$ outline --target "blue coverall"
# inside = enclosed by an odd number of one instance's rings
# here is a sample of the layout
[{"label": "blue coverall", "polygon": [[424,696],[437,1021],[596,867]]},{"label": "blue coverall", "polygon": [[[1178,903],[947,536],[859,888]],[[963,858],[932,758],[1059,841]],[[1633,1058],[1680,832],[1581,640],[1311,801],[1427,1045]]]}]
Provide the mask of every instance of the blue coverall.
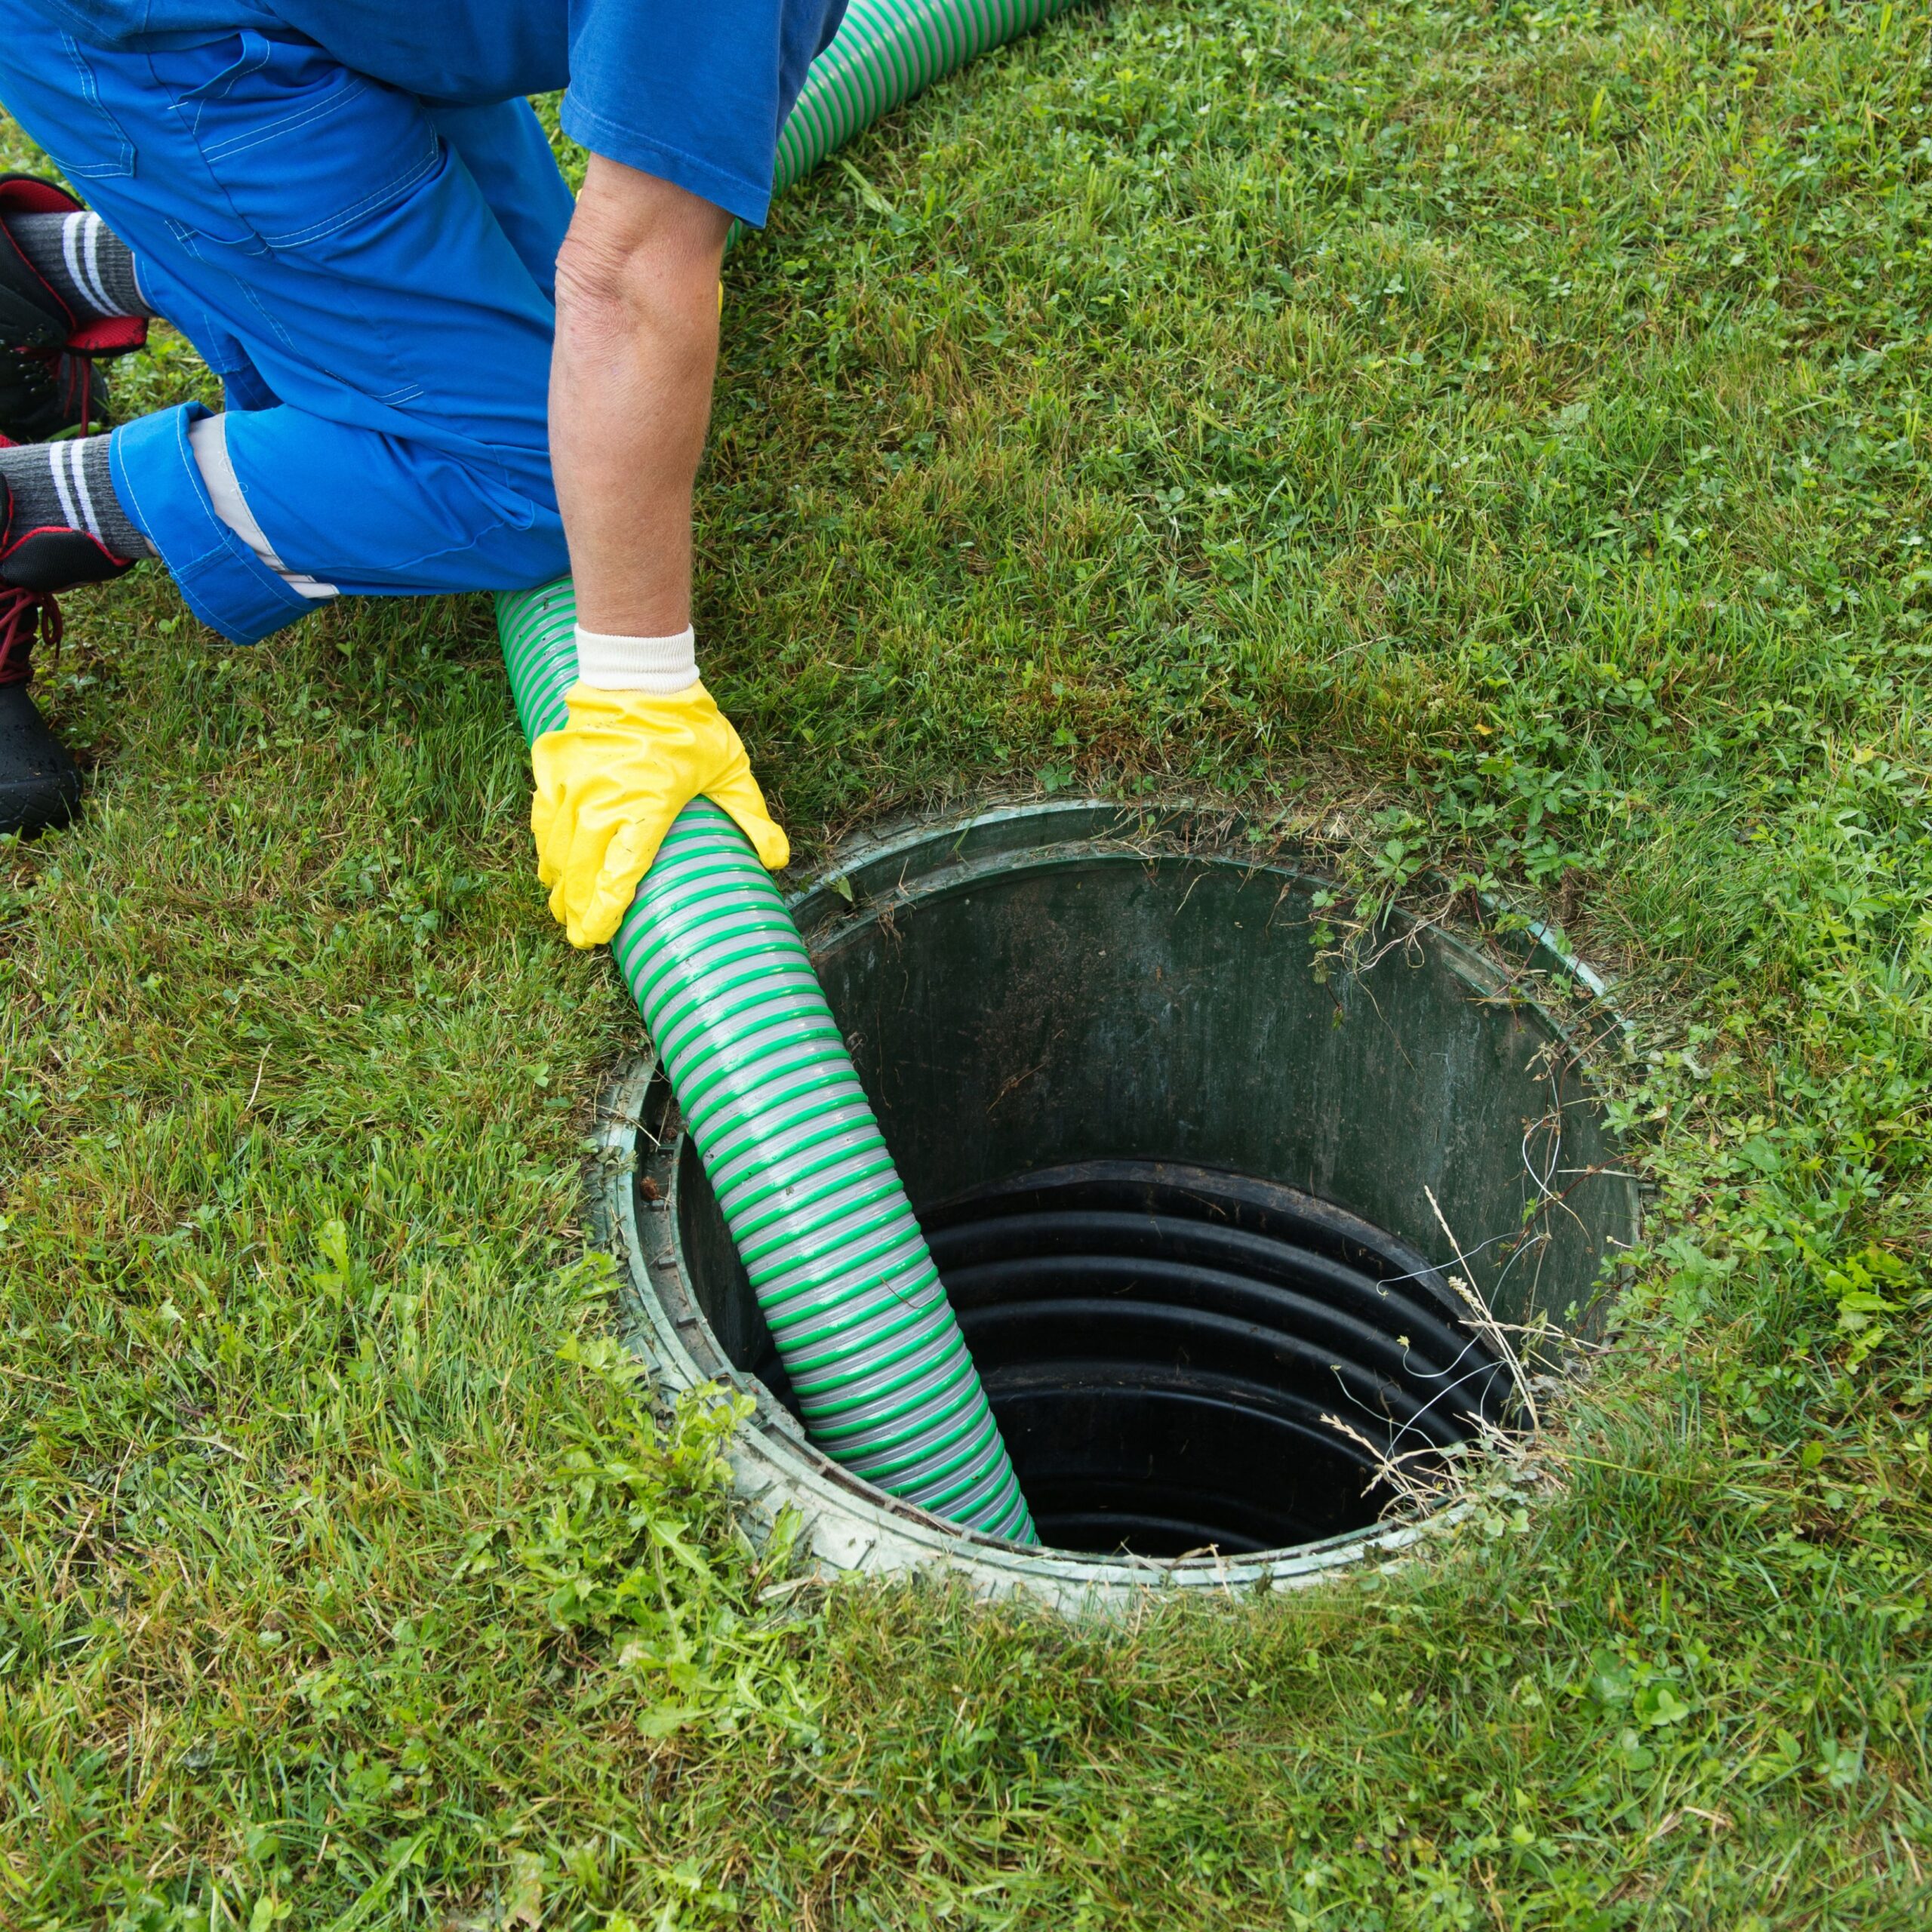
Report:
[{"label": "blue coverall", "polygon": [[[0,0],[0,98],[136,254],[143,290],[223,380],[229,456],[249,510],[287,569],[354,595],[526,587],[561,575],[568,566],[547,451],[546,392],[555,319],[553,266],[574,205],[536,114],[521,97],[451,103],[370,75],[342,45],[325,48],[285,23],[300,5],[231,0],[237,32],[207,31],[223,0],[195,0],[202,31],[126,32],[180,17],[187,0]],[[761,220],[771,181],[752,179],[814,52],[836,26],[843,0],[690,0],[695,14],[657,14],[700,65],[749,36],[749,92],[725,72],[717,146],[735,172],[706,158],[707,127],[674,146],[582,112],[595,149],[691,186],[741,217]],[[197,616],[237,642],[253,641],[314,607],[217,516],[188,441],[192,404],[132,422],[113,432],[112,470],[126,509],[155,546]],[[523,72],[511,26],[519,0],[471,0],[506,45],[503,85],[561,85],[563,75]],[[334,19],[379,18],[386,51],[405,35],[411,0],[312,0]],[[601,17],[614,35],[654,11],[640,0],[609,0]],[[752,136],[733,146],[732,104]],[[461,0],[425,0],[426,14]]]}]

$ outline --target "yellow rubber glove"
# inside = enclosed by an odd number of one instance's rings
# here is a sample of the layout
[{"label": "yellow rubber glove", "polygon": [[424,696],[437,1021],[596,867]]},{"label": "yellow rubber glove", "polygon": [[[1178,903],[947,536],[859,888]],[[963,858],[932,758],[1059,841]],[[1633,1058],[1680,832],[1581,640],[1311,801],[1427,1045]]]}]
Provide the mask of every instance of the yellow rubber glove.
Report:
[{"label": "yellow rubber glove", "polygon": [[676,815],[696,796],[709,797],[743,829],[764,866],[775,871],[789,862],[789,841],[770,816],[739,737],[700,681],[670,696],[594,688],[578,682],[566,694],[568,726],[539,737],[531,749],[536,785],[531,814],[541,883],[551,888],[549,908],[577,948],[605,944],[614,936]]}]

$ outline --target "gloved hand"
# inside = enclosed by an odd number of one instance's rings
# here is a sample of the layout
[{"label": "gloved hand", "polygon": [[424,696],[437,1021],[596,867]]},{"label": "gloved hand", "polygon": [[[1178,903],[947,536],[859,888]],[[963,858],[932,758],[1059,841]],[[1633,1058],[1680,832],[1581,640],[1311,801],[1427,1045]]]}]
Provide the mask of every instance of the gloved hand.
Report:
[{"label": "gloved hand", "polygon": [[668,697],[632,690],[599,690],[578,682],[567,693],[568,727],[539,737],[531,749],[536,783],[531,816],[541,882],[551,888],[550,909],[574,946],[587,949],[612,938],[676,815],[697,795],[709,797],[738,823],[768,868],[777,870],[789,860],[787,838],[769,815],[740,738],[700,681]]}]

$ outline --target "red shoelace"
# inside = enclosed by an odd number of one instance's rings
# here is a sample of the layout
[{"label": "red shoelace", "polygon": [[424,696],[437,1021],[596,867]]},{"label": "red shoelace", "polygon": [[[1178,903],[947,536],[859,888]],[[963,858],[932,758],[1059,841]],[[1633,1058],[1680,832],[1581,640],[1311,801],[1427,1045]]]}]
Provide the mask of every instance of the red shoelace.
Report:
[{"label": "red shoelace", "polygon": [[51,647],[57,645],[62,635],[63,622],[57,600],[51,592],[29,591],[19,586],[0,583],[0,685],[24,682],[32,675],[31,653],[37,635]]}]

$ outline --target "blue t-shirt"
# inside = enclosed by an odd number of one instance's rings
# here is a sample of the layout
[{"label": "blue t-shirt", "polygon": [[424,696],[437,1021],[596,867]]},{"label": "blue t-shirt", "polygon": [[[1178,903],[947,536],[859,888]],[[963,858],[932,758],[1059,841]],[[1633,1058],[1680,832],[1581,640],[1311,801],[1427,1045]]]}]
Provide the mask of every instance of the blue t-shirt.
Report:
[{"label": "blue t-shirt", "polygon": [[593,152],[678,184],[753,224],[768,213],[778,137],[813,57],[829,42],[845,11],[846,0],[43,0],[85,38],[114,45],[181,45],[242,29],[291,30],[318,44],[346,66],[400,89],[438,101],[475,103],[568,88],[561,116],[565,132]]}]

